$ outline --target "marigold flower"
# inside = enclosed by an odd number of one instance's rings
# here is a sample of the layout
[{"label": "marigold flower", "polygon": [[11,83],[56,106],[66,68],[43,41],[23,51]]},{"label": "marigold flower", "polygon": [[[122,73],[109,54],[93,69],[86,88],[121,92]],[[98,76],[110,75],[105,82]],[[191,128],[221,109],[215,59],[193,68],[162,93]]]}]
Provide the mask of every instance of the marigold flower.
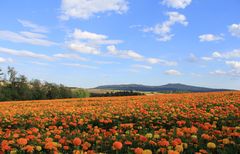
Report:
[{"label": "marigold flower", "polygon": [[28,153],[32,153],[34,150],[34,146],[28,145],[22,149],[26,150]]},{"label": "marigold flower", "polygon": [[226,138],[224,139],[223,140],[223,144],[229,144],[230,142],[231,141],[227,138]]},{"label": "marigold flower", "polygon": [[42,149],[42,147],[41,146],[37,146],[35,147],[37,151],[41,151]]},{"label": "marigold flower", "polygon": [[215,149],[216,148],[216,144],[212,142],[209,142],[207,145],[208,148],[211,149]]},{"label": "marigold flower", "polygon": [[80,138],[76,137],[75,139],[74,137],[73,143],[76,147],[77,146],[81,145],[81,141],[82,142]]},{"label": "marigold flower", "polygon": [[138,147],[139,148],[135,148],[134,151],[135,154],[142,154],[143,153],[143,149]]},{"label": "marigold flower", "polygon": [[116,140],[113,144],[113,149],[117,150],[121,150],[123,145],[122,144],[121,142],[117,141]]},{"label": "marigold flower", "polygon": [[17,140],[17,143],[21,146],[23,146],[27,144],[28,143],[27,139],[23,138],[21,138]]},{"label": "marigold flower", "polygon": [[147,149],[143,151],[142,154],[152,154],[152,151],[148,149]]}]

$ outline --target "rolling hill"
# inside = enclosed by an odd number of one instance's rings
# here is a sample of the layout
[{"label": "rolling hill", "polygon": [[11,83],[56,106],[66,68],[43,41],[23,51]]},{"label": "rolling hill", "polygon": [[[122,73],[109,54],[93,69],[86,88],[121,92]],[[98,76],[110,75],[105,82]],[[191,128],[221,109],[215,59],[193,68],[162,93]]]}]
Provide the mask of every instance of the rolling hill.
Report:
[{"label": "rolling hill", "polygon": [[200,87],[188,85],[177,83],[170,83],[172,84],[168,84],[159,86],[152,86],[136,84],[129,84],[111,85],[107,85],[99,86],[93,89],[113,90],[116,90],[131,91],[151,92],[206,92],[223,91],[231,91],[228,89],[216,89],[212,88]]}]

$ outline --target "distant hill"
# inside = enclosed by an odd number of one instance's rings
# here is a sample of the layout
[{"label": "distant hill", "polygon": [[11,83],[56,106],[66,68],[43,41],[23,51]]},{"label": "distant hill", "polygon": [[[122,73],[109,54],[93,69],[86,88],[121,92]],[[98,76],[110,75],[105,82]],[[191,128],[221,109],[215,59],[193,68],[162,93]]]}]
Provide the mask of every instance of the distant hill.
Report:
[{"label": "distant hill", "polygon": [[188,85],[177,83],[173,83],[175,84],[169,84],[158,86],[151,86],[136,84],[129,84],[111,85],[107,85],[99,86],[93,89],[115,90],[132,91],[152,92],[207,92],[224,91],[231,91],[228,89],[216,89],[212,88],[200,87]]}]

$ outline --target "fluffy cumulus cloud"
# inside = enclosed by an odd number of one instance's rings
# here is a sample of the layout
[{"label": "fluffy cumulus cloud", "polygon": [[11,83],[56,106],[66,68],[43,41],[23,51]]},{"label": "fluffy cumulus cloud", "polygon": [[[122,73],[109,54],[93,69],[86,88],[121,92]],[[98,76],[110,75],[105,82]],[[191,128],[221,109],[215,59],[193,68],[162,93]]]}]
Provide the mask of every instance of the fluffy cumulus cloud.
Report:
[{"label": "fluffy cumulus cloud", "polygon": [[62,0],[61,9],[62,14],[60,18],[64,20],[68,20],[69,18],[88,19],[94,15],[98,13],[113,12],[120,14],[125,13],[128,9],[128,2],[125,0]]},{"label": "fluffy cumulus cloud", "polygon": [[236,58],[240,58],[240,49],[234,49],[233,51],[227,52],[219,52],[217,51],[212,53],[212,57],[215,58],[222,58],[227,59]]},{"label": "fluffy cumulus cloud", "polygon": [[226,64],[230,66],[235,70],[236,70],[240,71],[240,61],[226,61]]},{"label": "fluffy cumulus cloud", "polygon": [[30,28],[31,31],[36,32],[43,33],[47,33],[48,31],[48,29],[46,27],[42,26],[36,24],[31,22],[31,21],[26,20],[18,19],[18,21],[21,25],[22,24],[23,27]]},{"label": "fluffy cumulus cloud", "polygon": [[223,40],[223,37],[221,36],[216,35],[212,34],[202,34],[204,35],[200,35],[199,38],[200,42],[207,42],[216,41]]},{"label": "fluffy cumulus cloud", "polygon": [[123,42],[120,40],[112,40],[108,39],[108,36],[87,31],[84,31],[80,29],[75,29],[71,35],[70,33],[70,40],[66,42],[68,48],[70,49],[81,53],[98,55],[101,53],[100,48],[106,45],[113,45],[118,44]]},{"label": "fluffy cumulus cloud", "polygon": [[144,58],[143,56],[134,51],[130,50],[119,50],[113,45],[109,46],[107,46],[107,50],[109,54],[117,56],[121,58],[127,58],[139,61],[139,60],[143,60]]},{"label": "fluffy cumulus cloud", "polygon": [[179,9],[183,9],[189,5],[190,5],[192,0],[163,0],[162,3],[162,4],[172,8]]},{"label": "fluffy cumulus cloud", "polygon": [[53,60],[53,58],[47,55],[43,54],[35,53],[30,51],[24,50],[18,50],[12,49],[1,47],[0,48],[0,53],[4,53],[5,54],[17,56],[24,57],[32,58],[37,59],[41,59],[51,61]]},{"label": "fluffy cumulus cloud", "polygon": [[230,32],[232,36],[239,37],[240,37],[240,24],[233,24],[228,27],[229,31]]},{"label": "fluffy cumulus cloud", "polygon": [[58,44],[52,41],[46,40],[47,36],[42,34],[36,33],[25,31],[19,32],[15,32],[4,30],[0,30],[0,39],[3,40],[11,41],[12,42],[23,43],[35,45],[44,46],[50,46]]},{"label": "fluffy cumulus cloud", "polygon": [[178,76],[182,74],[182,73],[176,70],[172,69],[168,70],[164,72],[166,75],[171,75]]},{"label": "fluffy cumulus cloud", "polygon": [[96,47],[90,44],[79,42],[75,41],[77,42],[72,42],[68,44],[68,48],[72,50],[76,51],[80,53],[89,54],[97,55],[101,53],[99,49]]},{"label": "fluffy cumulus cloud", "polygon": [[174,35],[174,34],[171,33],[172,29],[172,26],[178,23],[184,26],[187,26],[188,24],[188,22],[185,16],[184,15],[177,12],[167,12],[166,15],[168,16],[168,20],[162,23],[156,25],[152,27],[148,27],[143,29],[143,32],[150,32],[156,35],[157,36],[157,40],[162,41],[167,41],[171,40]]},{"label": "fluffy cumulus cloud", "polygon": [[118,44],[124,42],[121,40],[112,40],[108,39],[108,36],[101,34],[99,34],[87,31],[84,31],[80,29],[75,29],[72,35],[72,39],[73,38],[76,40],[86,41],[93,44],[103,44],[101,45],[110,44]]}]

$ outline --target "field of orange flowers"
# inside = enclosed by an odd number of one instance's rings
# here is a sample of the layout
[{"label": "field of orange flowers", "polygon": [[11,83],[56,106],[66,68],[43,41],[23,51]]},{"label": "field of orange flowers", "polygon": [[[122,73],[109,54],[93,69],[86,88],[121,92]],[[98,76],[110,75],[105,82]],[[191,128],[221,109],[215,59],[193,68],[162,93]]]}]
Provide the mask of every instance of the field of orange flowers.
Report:
[{"label": "field of orange flowers", "polygon": [[55,100],[39,101],[11,102],[4,102],[0,103],[0,154],[5,153],[9,153],[13,154],[18,153],[60,153],[89,154],[99,153],[114,154],[155,154],[159,153],[166,154],[176,154],[180,153],[185,154],[212,154],[235,154],[240,153],[240,92],[219,92],[217,93],[172,94],[167,94],[146,96],[95,98]]}]

